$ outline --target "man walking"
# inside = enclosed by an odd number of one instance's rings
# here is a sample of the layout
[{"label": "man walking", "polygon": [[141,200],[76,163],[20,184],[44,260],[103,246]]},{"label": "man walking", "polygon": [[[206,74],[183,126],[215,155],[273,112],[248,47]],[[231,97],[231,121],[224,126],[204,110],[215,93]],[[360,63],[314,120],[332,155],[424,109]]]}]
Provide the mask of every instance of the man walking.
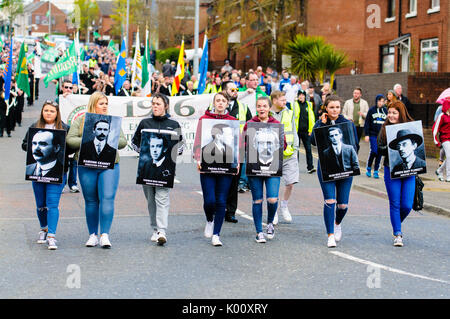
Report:
[{"label": "man walking", "polygon": [[369,107],[367,101],[361,98],[362,94],[362,90],[360,87],[356,87],[353,91],[353,98],[346,101],[344,105],[342,113],[344,117],[354,122],[357,132],[357,140],[358,144],[361,138],[364,128],[365,121]]}]

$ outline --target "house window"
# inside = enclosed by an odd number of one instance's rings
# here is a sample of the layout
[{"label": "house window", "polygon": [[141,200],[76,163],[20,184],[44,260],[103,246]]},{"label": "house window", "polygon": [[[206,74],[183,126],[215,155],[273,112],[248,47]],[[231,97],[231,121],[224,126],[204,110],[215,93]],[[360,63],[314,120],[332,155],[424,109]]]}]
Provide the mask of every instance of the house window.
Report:
[{"label": "house window", "polygon": [[395,69],[394,70],[395,64],[395,46],[386,45],[385,46],[381,46],[381,59],[380,63],[381,69],[381,73],[393,73]]},{"label": "house window", "polygon": [[438,72],[438,41],[437,37],[432,39],[421,40],[421,63],[420,72]]},{"label": "house window", "polygon": [[428,14],[435,13],[440,11],[440,0],[431,0],[431,8],[427,10],[427,12]]},{"label": "house window", "polygon": [[388,7],[387,16],[385,20],[386,23],[395,21],[395,0],[388,0]]},{"label": "house window", "polygon": [[36,16],[35,17],[35,22],[38,26],[41,22],[41,20],[39,15],[38,15]]},{"label": "house window", "polygon": [[405,15],[405,19],[406,18],[416,17],[417,15],[417,0],[409,0],[409,12]]}]

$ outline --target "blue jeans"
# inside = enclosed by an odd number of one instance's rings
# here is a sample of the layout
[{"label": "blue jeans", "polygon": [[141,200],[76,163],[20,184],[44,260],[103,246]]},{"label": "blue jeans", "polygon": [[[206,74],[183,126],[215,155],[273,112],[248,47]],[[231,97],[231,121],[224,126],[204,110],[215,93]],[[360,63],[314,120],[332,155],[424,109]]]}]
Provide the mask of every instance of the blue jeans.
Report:
[{"label": "blue jeans", "polygon": [[272,223],[277,209],[278,203],[278,199],[280,183],[280,177],[262,177],[250,176],[248,178],[253,200],[252,209],[252,214],[257,234],[258,233],[262,232],[262,220],[263,210],[262,208],[263,192],[264,183],[266,187],[266,199],[277,199],[274,203],[267,201],[268,220],[267,223]]},{"label": "blue jeans", "polygon": [[371,135],[369,136],[370,146],[370,152],[367,164],[367,167],[371,167],[373,163],[374,159],[375,160],[375,164],[374,169],[376,172],[379,169],[382,155],[378,152],[377,147],[378,149],[377,140],[377,136]]},{"label": "blue jeans", "polygon": [[109,234],[114,214],[114,201],[119,182],[120,172],[119,164],[118,163],[114,165],[114,169],[97,169],[80,166],[78,167],[79,179],[85,203],[85,210],[86,218],[89,234],[98,234],[99,223],[100,225],[100,234],[104,233]]},{"label": "blue jeans", "polygon": [[[349,197],[352,184],[353,177],[349,177],[347,178],[334,181],[324,182],[322,180],[322,175],[320,167],[320,163],[318,163],[318,177],[319,181],[322,191],[325,203],[323,208],[325,227],[326,225],[327,234],[334,234],[334,224],[339,225],[342,221],[348,209],[347,204],[348,206]],[[326,200],[334,200],[336,203],[327,203]]]},{"label": "blue jeans", "polygon": [[203,207],[205,212],[206,218],[208,222],[214,221],[214,226],[213,235],[219,235],[225,216],[226,202],[232,179],[232,175],[220,174],[205,174],[200,174],[200,179],[203,195],[204,203]]},{"label": "blue jeans", "polygon": [[37,209],[36,209],[41,229],[48,227],[48,236],[55,236],[56,232],[57,225],[59,217],[59,203],[60,199],[66,180],[66,173],[63,176],[63,182],[60,184],[55,184],[36,182],[32,182],[32,186],[34,193]]},{"label": "blue jeans", "polygon": [[68,184],[69,188],[70,188],[77,185],[77,161],[73,158],[69,158],[69,165],[68,180]]},{"label": "blue jeans", "polygon": [[248,178],[246,174],[246,163],[245,160],[242,164],[242,167],[240,172],[239,185],[243,187],[246,186],[248,186],[249,180],[248,182]]},{"label": "blue jeans", "polygon": [[389,200],[390,213],[390,217],[394,235],[402,235],[401,228],[401,224],[411,211],[413,205],[415,190],[415,176],[411,176],[403,178],[395,179],[390,179],[390,168],[385,166],[384,169],[384,179]]}]

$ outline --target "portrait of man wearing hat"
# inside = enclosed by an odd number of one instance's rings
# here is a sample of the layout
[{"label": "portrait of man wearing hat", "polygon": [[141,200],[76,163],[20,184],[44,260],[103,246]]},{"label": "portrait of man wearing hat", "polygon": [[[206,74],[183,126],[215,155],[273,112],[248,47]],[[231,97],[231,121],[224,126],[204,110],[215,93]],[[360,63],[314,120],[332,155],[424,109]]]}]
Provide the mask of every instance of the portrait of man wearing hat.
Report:
[{"label": "portrait of man wearing hat", "polygon": [[426,169],[426,162],[422,159],[416,155],[415,150],[423,143],[423,139],[420,135],[415,133],[409,129],[402,129],[397,132],[396,138],[389,143],[389,148],[398,152],[402,161],[400,163],[393,165],[394,167],[391,172],[393,176],[399,175],[395,173],[406,172],[410,170],[416,170],[422,168]]}]

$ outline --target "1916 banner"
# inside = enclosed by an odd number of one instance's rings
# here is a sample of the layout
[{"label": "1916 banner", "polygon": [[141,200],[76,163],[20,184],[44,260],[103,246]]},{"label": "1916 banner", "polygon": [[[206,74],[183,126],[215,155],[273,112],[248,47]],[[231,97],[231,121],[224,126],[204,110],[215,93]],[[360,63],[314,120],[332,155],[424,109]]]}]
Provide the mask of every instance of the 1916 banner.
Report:
[{"label": "1916 banner", "polygon": [[[212,102],[214,94],[201,94],[203,95],[183,96],[179,96],[169,97],[170,104],[169,111],[171,118],[179,122],[185,142],[185,151],[181,157],[181,161],[186,161],[192,158],[192,152],[198,120],[205,112]],[[109,108],[108,115],[118,116],[122,117],[122,129],[127,139],[128,143],[127,147],[119,151],[120,156],[138,156],[138,153],[134,151],[131,145],[131,140],[138,125],[141,120],[151,115],[151,97],[128,97],[108,96]],[[90,95],[83,95],[73,94],[66,97],[59,96],[61,116],[62,120],[69,125],[78,117],[85,114]],[[255,93],[249,94],[242,92],[239,96],[239,101],[247,105],[254,115],[256,99]]]}]

